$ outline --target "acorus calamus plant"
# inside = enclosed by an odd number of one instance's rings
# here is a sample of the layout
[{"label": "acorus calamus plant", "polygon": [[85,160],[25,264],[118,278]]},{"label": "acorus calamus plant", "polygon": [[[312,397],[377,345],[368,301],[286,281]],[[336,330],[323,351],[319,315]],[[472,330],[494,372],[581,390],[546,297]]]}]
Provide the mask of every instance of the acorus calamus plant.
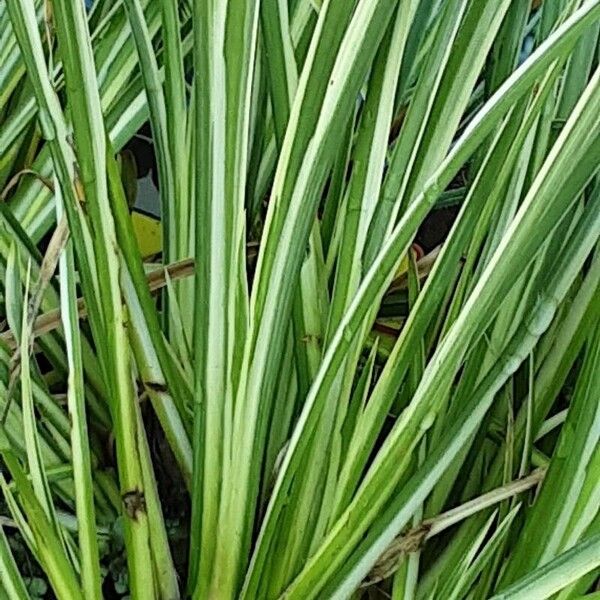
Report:
[{"label": "acorus calamus plant", "polygon": [[[96,0],[89,6],[78,0],[0,0],[0,598],[270,600],[599,598],[600,589],[600,0]],[[132,181],[127,146],[143,126],[150,130],[161,209],[161,252],[143,257],[130,214]]]}]

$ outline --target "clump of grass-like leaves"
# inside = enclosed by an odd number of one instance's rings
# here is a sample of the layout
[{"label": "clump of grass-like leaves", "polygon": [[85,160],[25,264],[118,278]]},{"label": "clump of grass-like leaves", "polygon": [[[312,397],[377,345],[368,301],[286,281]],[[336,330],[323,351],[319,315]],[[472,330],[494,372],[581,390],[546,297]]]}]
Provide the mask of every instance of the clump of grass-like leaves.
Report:
[{"label": "clump of grass-like leaves", "polygon": [[[96,0],[87,12],[83,0],[0,0],[0,261],[2,309],[0,339],[0,598],[54,597],[73,600],[111,597],[230,600],[364,598],[422,599],[597,598],[600,561],[600,71],[598,66],[600,0]],[[143,261],[132,223],[122,149],[146,122],[151,127],[161,205],[162,253]],[[424,257],[413,252],[415,238],[423,246]],[[440,234],[440,213],[451,227]]]}]

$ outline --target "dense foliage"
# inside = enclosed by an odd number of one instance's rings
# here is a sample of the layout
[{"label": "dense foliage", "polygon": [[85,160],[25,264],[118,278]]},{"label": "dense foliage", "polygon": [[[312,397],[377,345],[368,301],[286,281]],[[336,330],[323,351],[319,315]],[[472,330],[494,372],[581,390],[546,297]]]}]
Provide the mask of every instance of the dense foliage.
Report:
[{"label": "dense foliage", "polygon": [[[209,598],[217,600],[368,598],[418,599],[597,598],[600,567],[600,139],[599,0],[96,0],[88,10],[82,0],[0,0],[0,413],[0,598]],[[135,164],[126,145],[149,123],[161,206],[162,252],[143,257],[129,211],[135,198]]]}]

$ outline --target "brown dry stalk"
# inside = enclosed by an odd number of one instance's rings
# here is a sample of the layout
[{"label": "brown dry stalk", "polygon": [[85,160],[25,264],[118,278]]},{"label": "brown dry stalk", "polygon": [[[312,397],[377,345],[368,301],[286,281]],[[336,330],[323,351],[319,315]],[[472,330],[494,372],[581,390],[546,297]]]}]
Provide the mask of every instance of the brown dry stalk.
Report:
[{"label": "brown dry stalk", "polygon": [[362,587],[373,585],[391,576],[399,567],[404,556],[422,548],[424,542],[466,518],[509,498],[535,487],[544,479],[546,468],[535,469],[529,476],[518,479],[432,518],[428,519],[396,538],[380,557],[367,578],[363,583]]},{"label": "brown dry stalk", "polygon": [[[67,220],[64,216],[59,222],[51,238],[41,264],[38,282],[29,302],[27,317],[28,324],[27,331],[31,332],[31,336],[28,342],[28,346],[32,352],[36,335],[34,327],[34,319],[40,307],[45,292],[56,270],[60,256],[69,238],[69,232]],[[8,391],[8,399],[12,398],[12,393],[16,385],[17,380],[20,374],[20,350],[15,339],[14,345],[15,353],[11,360],[10,377]],[[5,414],[9,404],[6,405]],[[4,423],[4,414],[2,420]]]},{"label": "brown dry stalk", "polygon": [[48,188],[51,193],[54,193],[54,187],[52,181],[33,170],[27,168],[19,171],[14,175],[11,178],[8,182],[0,195],[0,202],[5,202],[10,192],[19,182],[22,177],[26,175],[31,175],[40,181],[44,186]]},{"label": "brown dry stalk", "polygon": [[[150,273],[147,277],[148,284],[151,292],[155,292],[166,285],[167,274],[171,281],[179,280],[191,276],[194,272],[194,260],[190,258],[172,264],[166,267],[156,269]],[[52,331],[58,328],[61,324],[60,309],[55,309],[39,316],[35,321],[32,334],[36,337]],[[11,331],[6,331],[0,335],[0,339],[12,350],[16,349],[17,344]],[[80,318],[85,318],[87,313],[84,301],[81,297],[78,301],[78,313]]]},{"label": "brown dry stalk", "polygon": [[[166,267],[158,268],[147,275],[148,285],[152,293],[166,286],[167,274],[170,281],[176,281],[192,276],[195,270],[194,259],[189,258],[171,264]],[[54,309],[39,316],[35,321],[32,332],[34,337],[48,333],[61,326],[60,309]],[[417,262],[420,277],[425,277],[430,271],[439,253],[439,248],[437,248]],[[17,344],[11,331],[6,331],[0,334],[0,339],[12,350],[16,349]],[[390,291],[401,289],[407,282],[402,276],[392,283]],[[78,301],[78,313],[80,318],[85,318],[87,314],[84,301],[81,297]],[[248,253],[250,258],[257,253],[256,244],[249,244]]]}]

